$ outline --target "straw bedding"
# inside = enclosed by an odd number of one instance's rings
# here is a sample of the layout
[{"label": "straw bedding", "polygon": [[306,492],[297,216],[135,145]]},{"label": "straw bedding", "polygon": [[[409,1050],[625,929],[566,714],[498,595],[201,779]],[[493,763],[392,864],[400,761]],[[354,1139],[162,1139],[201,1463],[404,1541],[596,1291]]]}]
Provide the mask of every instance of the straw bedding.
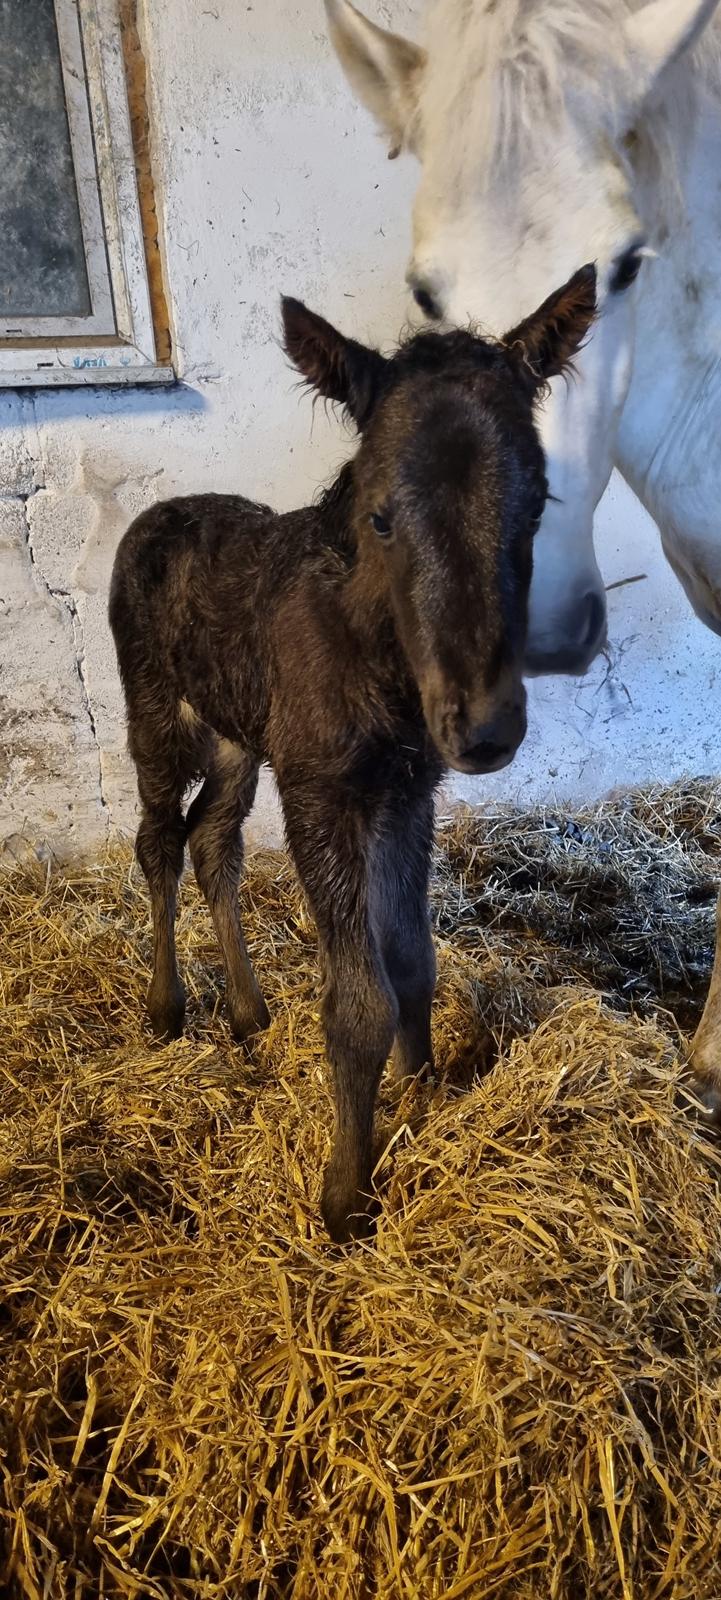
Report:
[{"label": "straw bedding", "polygon": [[184,1596],[197,1600],[430,1600],[721,1597],[721,1149],[694,1110],[679,1037],[698,1017],[712,956],[714,884],[721,850],[721,791],[710,784],[628,797],[589,816],[465,817],[440,834],[433,895],[440,970],[435,1026],[440,1082],[380,1108],[377,1182],[383,1205],[375,1245],[339,1251],[324,1238],[317,1207],[330,1121],[319,1021],[314,935],[284,856],[254,857],[242,888],[248,938],[274,1019],[269,1033],[245,1053],[232,1045],[224,1020],[218,950],[192,880],[184,882],[178,944],[191,998],[185,1039],[160,1049],[147,1036],[142,1010],[150,943],[146,896],[128,852],[81,871],[26,860],[0,880],[0,1074],[0,1482],[2,1594],[39,1600]]}]

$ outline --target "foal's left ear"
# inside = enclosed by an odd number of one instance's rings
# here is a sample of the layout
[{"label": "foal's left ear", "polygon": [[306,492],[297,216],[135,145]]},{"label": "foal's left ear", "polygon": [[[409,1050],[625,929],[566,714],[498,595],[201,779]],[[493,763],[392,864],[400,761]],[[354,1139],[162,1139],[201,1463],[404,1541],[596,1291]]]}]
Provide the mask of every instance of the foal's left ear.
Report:
[{"label": "foal's left ear", "polygon": [[308,384],[324,397],[343,406],[362,430],[369,420],[382,386],[387,362],[380,353],[342,335],[325,320],[296,299],[283,296],[282,307],[285,352]]},{"label": "foal's left ear", "polygon": [[503,343],[511,354],[519,358],[521,368],[536,386],[563,372],[580,348],[589,330],[596,312],[596,269],[592,263],[579,270],[564,286],[549,297],[536,312],[506,334]]}]

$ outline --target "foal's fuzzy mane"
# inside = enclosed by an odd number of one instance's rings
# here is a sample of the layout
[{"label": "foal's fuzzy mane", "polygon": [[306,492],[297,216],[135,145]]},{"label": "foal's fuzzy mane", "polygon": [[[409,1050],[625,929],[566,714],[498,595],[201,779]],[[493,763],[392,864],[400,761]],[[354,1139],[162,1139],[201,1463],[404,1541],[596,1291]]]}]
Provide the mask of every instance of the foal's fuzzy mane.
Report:
[{"label": "foal's fuzzy mane", "polygon": [[[621,25],[625,17],[641,9],[649,0],[431,0],[426,20],[426,45],[431,59],[422,94],[422,115],[430,121],[429,135],[433,137],[434,102],[447,120],[450,101],[465,146],[472,146],[474,163],[489,173],[522,142],[543,157],[545,140],[557,125],[570,94],[597,108],[605,124],[634,99],[634,66]],[[697,46],[671,71],[662,109],[649,106],[641,122],[641,156],[658,162],[673,187],[678,129],[682,127],[701,83],[721,98],[721,9],[706,27]]]}]

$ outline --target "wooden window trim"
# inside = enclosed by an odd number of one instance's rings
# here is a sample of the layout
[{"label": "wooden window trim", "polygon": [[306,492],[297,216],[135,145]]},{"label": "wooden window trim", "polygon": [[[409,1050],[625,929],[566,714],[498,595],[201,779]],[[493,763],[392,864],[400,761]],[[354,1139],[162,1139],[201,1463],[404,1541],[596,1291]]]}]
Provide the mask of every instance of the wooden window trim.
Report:
[{"label": "wooden window trim", "polygon": [[133,0],[77,0],[86,70],[87,92],[115,317],[115,336],[88,331],[82,336],[41,337],[3,338],[0,342],[0,387],[167,383],[176,381],[171,364],[169,322],[158,244],[157,219],[150,167],[147,108],[145,101],[145,68],[139,41]]}]

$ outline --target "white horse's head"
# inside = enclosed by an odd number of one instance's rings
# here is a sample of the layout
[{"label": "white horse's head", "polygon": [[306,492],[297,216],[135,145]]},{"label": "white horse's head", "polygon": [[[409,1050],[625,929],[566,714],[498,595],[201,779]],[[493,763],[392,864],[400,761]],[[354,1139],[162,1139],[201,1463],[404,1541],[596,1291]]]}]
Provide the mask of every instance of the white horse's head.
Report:
[{"label": "white horse's head", "polygon": [[407,276],[415,301],[427,319],[464,326],[469,320],[494,333],[514,323],[587,260],[596,261],[598,316],[570,380],[555,379],[540,417],[551,495],[535,544],[527,668],[539,672],[584,672],[605,642],[607,602],[593,547],[593,514],[612,472],[618,426],[633,368],[637,279],[645,254],[652,254],[660,220],[653,200],[663,164],[675,160],[678,142],[666,129],[669,94],[679,118],[679,73],[719,2],[714,0],[587,0],[432,0],[425,50],[374,25],[345,0],[325,0],[332,41],[351,84],[390,138],[393,152],[409,147],[421,162],[421,177],[414,208],[414,249]]}]

